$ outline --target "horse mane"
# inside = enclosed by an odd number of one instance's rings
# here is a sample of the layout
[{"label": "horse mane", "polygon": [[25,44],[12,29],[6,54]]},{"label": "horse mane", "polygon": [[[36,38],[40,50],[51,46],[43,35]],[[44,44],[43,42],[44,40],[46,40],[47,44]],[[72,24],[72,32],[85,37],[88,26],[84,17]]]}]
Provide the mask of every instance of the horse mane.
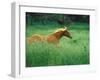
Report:
[{"label": "horse mane", "polygon": [[53,32],[55,33],[62,31],[65,31],[67,29],[61,28],[56,30]]}]

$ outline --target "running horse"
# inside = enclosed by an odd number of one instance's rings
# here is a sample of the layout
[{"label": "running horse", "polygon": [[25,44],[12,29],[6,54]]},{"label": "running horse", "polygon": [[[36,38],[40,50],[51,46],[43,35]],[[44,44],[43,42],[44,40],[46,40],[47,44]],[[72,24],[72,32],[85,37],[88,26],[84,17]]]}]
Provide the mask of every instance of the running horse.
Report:
[{"label": "running horse", "polygon": [[30,37],[27,39],[28,43],[30,43],[30,44],[34,42],[41,41],[45,41],[49,43],[58,44],[60,40],[63,36],[65,36],[69,38],[73,38],[72,37],[70,33],[67,28],[68,27],[64,27],[64,28],[57,29],[55,32],[47,36],[39,35],[40,34],[35,34]]}]

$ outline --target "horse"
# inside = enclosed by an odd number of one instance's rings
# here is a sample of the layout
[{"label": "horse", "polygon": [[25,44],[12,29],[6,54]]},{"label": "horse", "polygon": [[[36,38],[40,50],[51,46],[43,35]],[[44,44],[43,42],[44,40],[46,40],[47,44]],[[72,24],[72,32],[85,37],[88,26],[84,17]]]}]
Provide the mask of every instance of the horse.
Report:
[{"label": "horse", "polygon": [[45,42],[43,41],[45,41],[49,43],[58,44],[61,38],[64,36],[69,38],[72,39],[72,37],[70,33],[67,28],[68,27],[64,27],[64,28],[57,29],[55,32],[47,36],[39,35],[40,34],[35,34],[30,37],[27,39],[28,43],[30,43],[30,44],[34,42],[41,41]]}]

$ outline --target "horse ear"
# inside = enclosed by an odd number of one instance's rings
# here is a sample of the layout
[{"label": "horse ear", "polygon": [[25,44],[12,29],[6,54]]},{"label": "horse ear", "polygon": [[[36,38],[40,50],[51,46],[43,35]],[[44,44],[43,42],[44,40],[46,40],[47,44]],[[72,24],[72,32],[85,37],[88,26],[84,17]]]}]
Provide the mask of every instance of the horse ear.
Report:
[{"label": "horse ear", "polygon": [[67,27],[65,25],[64,28],[65,29],[67,30]]}]

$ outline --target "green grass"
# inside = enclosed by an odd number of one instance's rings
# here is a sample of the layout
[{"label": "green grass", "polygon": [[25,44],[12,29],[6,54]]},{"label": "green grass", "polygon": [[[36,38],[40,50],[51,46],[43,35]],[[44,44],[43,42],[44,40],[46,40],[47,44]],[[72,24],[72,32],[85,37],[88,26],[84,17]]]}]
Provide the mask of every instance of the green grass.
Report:
[{"label": "green grass", "polygon": [[[89,27],[88,29],[89,25],[88,24],[80,23],[75,23],[77,24],[73,24],[72,27],[69,28],[73,38],[72,39],[66,38],[68,37],[63,37],[60,41],[60,47],[56,47],[55,45],[51,44],[44,42],[46,43],[40,42],[33,43],[31,44],[27,44],[26,42],[26,67],[30,67],[43,66],[49,66],[66,65],[76,65],[85,64],[89,64]],[[55,30],[61,26],[55,24],[49,25],[51,24],[46,25],[42,25],[36,24],[32,26],[27,26],[26,33],[26,37],[28,37],[34,34],[38,34],[47,35],[53,33],[54,31]]]}]

